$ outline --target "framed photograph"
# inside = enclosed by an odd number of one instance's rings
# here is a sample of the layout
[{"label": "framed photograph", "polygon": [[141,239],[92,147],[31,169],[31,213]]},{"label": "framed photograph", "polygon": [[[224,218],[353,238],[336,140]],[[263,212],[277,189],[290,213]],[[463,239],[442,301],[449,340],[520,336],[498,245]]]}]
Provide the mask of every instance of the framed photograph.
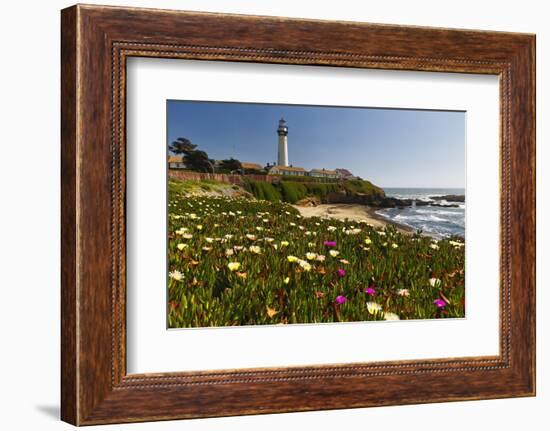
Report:
[{"label": "framed photograph", "polygon": [[535,36],[528,34],[430,28],[81,5],[62,10],[62,287],[62,420],[82,425],[528,396],[535,395]]}]

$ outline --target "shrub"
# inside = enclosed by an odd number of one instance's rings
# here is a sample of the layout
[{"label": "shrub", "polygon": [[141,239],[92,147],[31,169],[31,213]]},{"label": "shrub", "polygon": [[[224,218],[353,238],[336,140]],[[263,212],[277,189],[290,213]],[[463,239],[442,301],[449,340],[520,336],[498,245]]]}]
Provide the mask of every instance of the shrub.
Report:
[{"label": "shrub", "polygon": [[280,192],[269,182],[248,180],[246,187],[247,191],[253,194],[256,199],[262,200],[266,200],[272,202],[278,202],[282,201]]},{"label": "shrub", "polygon": [[298,182],[285,181],[280,183],[280,185],[284,201],[293,204],[302,199],[306,197],[307,193],[306,187],[302,184]]}]

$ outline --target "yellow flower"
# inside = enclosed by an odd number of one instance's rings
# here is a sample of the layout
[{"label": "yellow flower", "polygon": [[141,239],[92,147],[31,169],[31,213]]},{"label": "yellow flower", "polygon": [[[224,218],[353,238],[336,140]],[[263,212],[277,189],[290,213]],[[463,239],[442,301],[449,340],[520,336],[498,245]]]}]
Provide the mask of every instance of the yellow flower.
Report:
[{"label": "yellow flower", "polygon": [[400,320],[399,316],[397,314],[390,312],[384,312],[383,315],[385,320],[392,321]]},{"label": "yellow flower", "polygon": [[187,247],[187,244],[186,244],[181,243],[177,244],[177,247],[180,251]]},{"label": "yellow flower", "polygon": [[197,230],[202,230],[203,229],[203,225],[200,224],[196,226]]},{"label": "yellow flower", "polygon": [[212,238],[206,237],[205,239],[207,243],[211,243],[215,240]]},{"label": "yellow flower", "polygon": [[188,233],[186,233],[181,236],[185,239],[190,239],[192,238],[192,234]]},{"label": "yellow flower", "polygon": [[382,310],[382,306],[380,304],[373,302],[367,302],[367,309],[370,314],[374,314]]},{"label": "yellow flower", "polygon": [[290,280],[290,276],[289,278],[288,276],[284,278],[283,281],[284,284],[289,284]]},{"label": "yellow flower", "polygon": [[365,244],[369,245],[372,244],[372,240],[369,238],[367,238],[364,240]]},{"label": "yellow flower", "polygon": [[249,251],[255,254],[261,254],[261,248],[258,246],[250,246],[249,249]]},{"label": "yellow flower", "polygon": [[287,257],[288,262],[294,262],[298,261],[298,258],[295,256],[290,255],[288,256]]},{"label": "yellow flower", "polygon": [[278,314],[278,311],[272,308],[268,307],[266,307],[267,315],[271,318],[277,314]]},{"label": "yellow flower", "polygon": [[229,262],[227,266],[228,266],[229,270],[234,271],[238,270],[241,266],[241,263],[237,262]]},{"label": "yellow flower", "polygon": [[288,241],[281,241],[280,245],[282,246],[280,247],[286,247],[290,244],[289,243]]},{"label": "yellow flower", "polygon": [[256,240],[256,236],[251,234],[246,234],[246,236],[248,239],[253,241]]},{"label": "yellow flower", "polygon": [[306,259],[309,260],[314,260],[316,257],[317,256],[316,253],[315,253],[310,252],[306,253]]},{"label": "yellow flower", "polygon": [[339,251],[335,250],[330,250],[329,253],[332,257],[335,257],[339,255]]},{"label": "yellow flower", "polygon": [[394,243],[392,243],[392,248],[397,249],[398,248],[398,244]]}]

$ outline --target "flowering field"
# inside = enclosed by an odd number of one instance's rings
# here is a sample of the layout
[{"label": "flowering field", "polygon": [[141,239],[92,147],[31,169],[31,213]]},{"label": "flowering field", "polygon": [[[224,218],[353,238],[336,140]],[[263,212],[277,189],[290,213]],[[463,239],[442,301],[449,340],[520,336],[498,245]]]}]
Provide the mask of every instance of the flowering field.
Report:
[{"label": "flowering field", "polygon": [[169,195],[168,257],[169,261],[168,294],[168,322],[170,328],[244,325],[336,322],[464,317],[464,243],[457,239],[436,241],[424,236],[398,233],[392,226],[378,231],[365,222],[354,222],[301,217],[293,207],[287,204],[240,198],[209,196],[187,196],[171,188]]}]

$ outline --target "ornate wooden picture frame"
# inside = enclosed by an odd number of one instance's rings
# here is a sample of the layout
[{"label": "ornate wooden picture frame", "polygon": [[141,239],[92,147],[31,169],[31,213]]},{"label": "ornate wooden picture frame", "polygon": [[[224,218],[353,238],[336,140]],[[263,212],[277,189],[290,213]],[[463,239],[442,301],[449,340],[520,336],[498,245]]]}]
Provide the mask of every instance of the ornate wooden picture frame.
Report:
[{"label": "ornate wooden picture frame", "polygon": [[[61,46],[62,50],[62,152],[62,237],[61,414],[63,421],[80,425],[360,407],[525,396],[535,395],[535,35],[341,22],[79,5],[62,10]],[[322,65],[376,69],[453,72],[498,75],[500,84],[501,215],[500,224],[500,354],[495,356],[275,368],[145,374],[126,374],[125,150],[126,59],[133,56],[301,65]]]}]

